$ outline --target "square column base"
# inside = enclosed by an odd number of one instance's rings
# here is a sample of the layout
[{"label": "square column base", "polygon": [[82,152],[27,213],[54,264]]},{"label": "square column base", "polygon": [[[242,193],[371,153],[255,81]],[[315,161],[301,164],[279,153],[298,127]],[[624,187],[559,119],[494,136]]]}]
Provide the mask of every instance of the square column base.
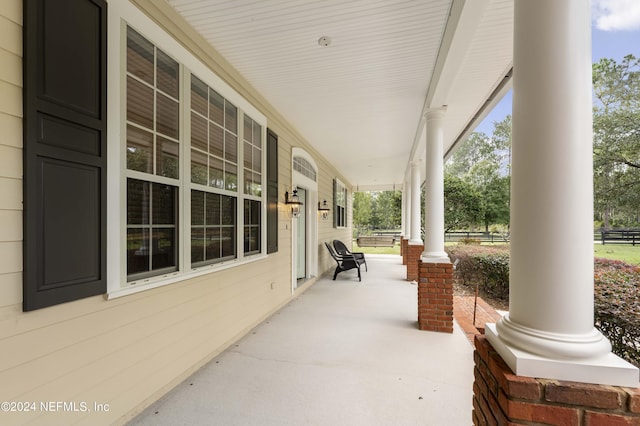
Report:
[{"label": "square column base", "polygon": [[424,244],[410,244],[408,243],[405,250],[406,266],[406,277],[407,281],[418,281],[419,275],[418,269],[421,256],[424,249]]},{"label": "square column base", "polygon": [[418,323],[421,330],[451,333],[453,332],[453,265],[450,263],[431,263],[420,261],[419,266],[418,297]]},{"label": "square column base", "polygon": [[474,425],[539,424],[564,426],[571,425],[609,426],[614,425],[636,425],[640,417],[640,387],[619,387],[597,384],[589,384],[557,379],[541,379],[515,375],[500,355],[494,349],[486,336],[476,335],[474,357],[475,365],[473,391],[473,408],[472,419]]},{"label": "square column base", "polygon": [[498,336],[495,324],[485,324],[485,332],[487,339],[508,365],[517,375],[529,377],[548,378],[578,382],[618,386],[637,387],[639,383],[639,373],[636,367],[612,353],[601,357],[581,360],[558,360],[544,358],[512,347],[504,343]]},{"label": "square column base", "polygon": [[408,245],[409,239],[404,237],[401,241],[401,247],[402,263],[403,265],[407,265]]}]

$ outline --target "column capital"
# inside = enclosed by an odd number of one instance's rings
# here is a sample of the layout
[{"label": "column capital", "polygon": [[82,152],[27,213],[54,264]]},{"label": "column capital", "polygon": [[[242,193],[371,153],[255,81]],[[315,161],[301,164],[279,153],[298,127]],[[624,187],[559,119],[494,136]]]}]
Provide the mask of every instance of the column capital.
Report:
[{"label": "column capital", "polygon": [[446,104],[441,107],[435,108],[431,108],[427,109],[424,113],[424,118],[428,121],[426,122],[433,120],[442,119],[446,112],[447,108]]}]

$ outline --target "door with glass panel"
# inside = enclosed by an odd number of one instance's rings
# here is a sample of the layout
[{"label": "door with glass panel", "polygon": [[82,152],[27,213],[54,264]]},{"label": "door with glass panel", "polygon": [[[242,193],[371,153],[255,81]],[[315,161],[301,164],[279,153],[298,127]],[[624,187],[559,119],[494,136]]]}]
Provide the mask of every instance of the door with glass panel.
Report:
[{"label": "door with glass panel", "polygon": [[307,203],[307,192],[304,188],[297,187],[297,192],[300,202],[302,202],[297,220],[296,263],[296,276],[298,283],[306,278],[307,272],[306,258],[307,258],[307,243],[306,227],[307,217],[306,213]]}]

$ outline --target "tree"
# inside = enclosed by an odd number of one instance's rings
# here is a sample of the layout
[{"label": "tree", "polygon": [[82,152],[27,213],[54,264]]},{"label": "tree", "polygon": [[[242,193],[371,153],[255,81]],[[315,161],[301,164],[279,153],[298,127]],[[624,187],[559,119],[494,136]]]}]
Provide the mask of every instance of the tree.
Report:
[{"label": "tree", "polygon": [[480,198],[479,210],[475,216],[476,220],[468,223],[469,228],[478,224],[482,224],[487,232],[491,224],[509,224],[510,159],[511,155],[511,116],[507,115],[501,122],[494,122],[494,129],[491,138],[482,132],[475,132],[457,148],[445,166],[445,174],[456,177],[471,185]]},{"label": "tree", "polygon": [[481,198],[481,209],[480,220],[487,233],[491,224],[509,224],[510,214],[509,204],[510,200],[510,177],[500,175],[500,164],[490,162],[489,160],[483,160],[472,166],[465,178],[468,181],[475,187]]},{"label": "tree", "polygon": [[[609,219],[613,211],[617,211],[637,222],[637,214],[640,207],[640,60],[628,54],[619,65],[614,59],[602,59],[593,65],[593,84],[594,104],[593,127],[594,134],[593,143],[594,165],[594,208],[603,214],[605,228],[609,228]],[[625,224],[630,224],[628,219]]]},{"label": "tree", "polygon": [[458,177],[447,173],[444,177],[445,231],[460,229],[467,229],[473,224],[478,223],[482,215],[482,202],[480,194],[472,184]]},{"label": "tree", "polygon": [[354,192],[353,197],[353,221],[354,231],[356,231],[356,235],[362,234],[362,230],[366,229],[369,225],[371,219],[372,197],[370,192]]},{"label": "tree", "polygon": [[385,229],[398,229],[401,225],[401,213],[402,193],[399,191],[381,191],[374,194],[373,203],[372,222],[374,223],[376,228]]}]

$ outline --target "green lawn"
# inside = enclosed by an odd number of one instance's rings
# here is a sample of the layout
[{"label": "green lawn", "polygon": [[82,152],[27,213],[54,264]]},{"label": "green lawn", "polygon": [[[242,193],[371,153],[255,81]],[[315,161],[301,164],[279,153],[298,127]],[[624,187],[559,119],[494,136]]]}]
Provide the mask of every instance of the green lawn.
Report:
[{"label": "green lawn", "polygon": [[359,247],[354,240],[352,247],[354,252],[361,252],[371,254],[395,254],[400,255],[400,247],[398,243],[393,247]]},{"label": "green lawn", "polygon": [[630,244],[610,244],[602,245],[598,243],[594,244],[595,256],[598,257],[623,261],[630,264],[640,265],[640,245],[633,246]]}]

